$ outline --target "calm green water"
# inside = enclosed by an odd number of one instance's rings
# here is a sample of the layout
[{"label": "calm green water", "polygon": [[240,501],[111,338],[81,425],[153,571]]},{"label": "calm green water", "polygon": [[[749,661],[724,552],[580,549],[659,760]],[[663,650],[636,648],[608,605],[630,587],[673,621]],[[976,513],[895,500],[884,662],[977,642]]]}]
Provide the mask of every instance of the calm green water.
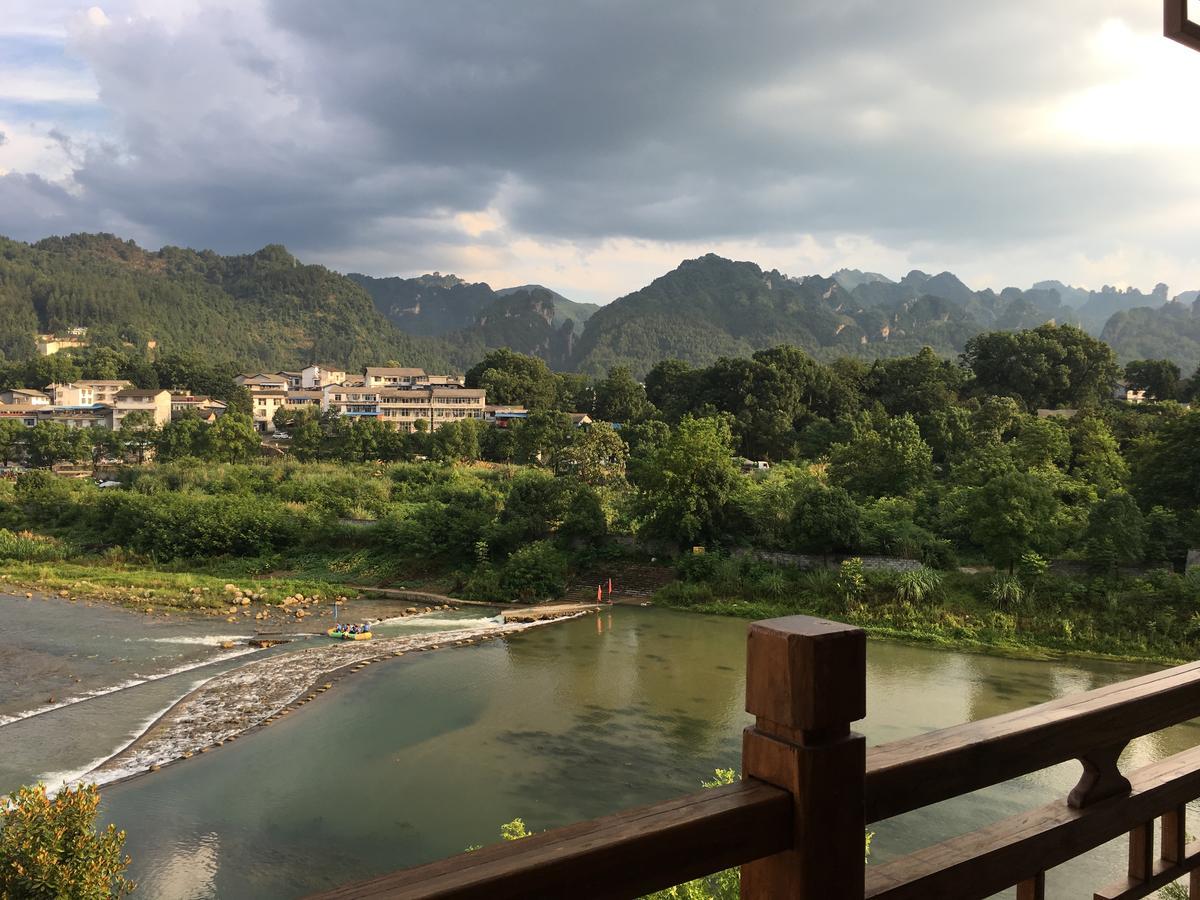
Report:
[{"label": "calm green water", "polygon": [[[133,875],[143,898],[290,897],[494,841],[500,824],[520,815],[533,829],[543,829],[692,791],[717,766],[738,768],[744,685],[745,622],[622,606],[603,616],[545,626],[496,642],[413,655],[371,667],[300,711],[230,745],[155,774],[105,788],[104,816],[128,830]],[[869,715],[860,728],[872,744],[1006,711],[1146,672],[1152,667],[1122,664],[1033,662],[872,642],[869,651]],[[1,728],[0,778],[27,780],[70,759],[90,760],[187,685],[173,681],[203,677],[208,669],[184,673]],[[1076,780],[1079,766],[1072,763],[876,826],[875,859],[880,861],[1062,796]],[[1083,898],[1119,872],[1124,846],[1112,846],[1050,874],[1050,897]],[[80,634],[110,628],[94,640],[144,653],[144,623],[101,611],[98,623],[79,625]],[[1200,733],[1188,725],[1136,742],[1125,763],[1136,766],[1200,742]],[[192,660],[190,644],[169,651]],[[97,610],[73,609],[81,623]]]},{"label": "calm green water", "polygon": [[[538,830],[691,791],[715,766],[738,766],[744,683],[744,622],[633,608],[618,608],[609,615],[546,627],[495,644],[420,655],[375,667],[269,729],[184,765],[108,789],[105,812],[129,830],[135,873],[143,897],[287,897],[456,852],[468,845],[494,841],[500,824],[519,815]],[[1148,671],[1147,666],[1031,662],[873,642],[869,655],[869,715],[861,728],[872,744],[994,714]],[[882,860],[1065,794],[1078,775],[1074,763],[876,826],[876,858]],[[1118,873],[1124,850],[1114,846],[1051,876],[1052,897],[1083,897]],[[1182,727],[1134,745],[1129,762],[1142,763],[1200,741],[1200,732]]]}]

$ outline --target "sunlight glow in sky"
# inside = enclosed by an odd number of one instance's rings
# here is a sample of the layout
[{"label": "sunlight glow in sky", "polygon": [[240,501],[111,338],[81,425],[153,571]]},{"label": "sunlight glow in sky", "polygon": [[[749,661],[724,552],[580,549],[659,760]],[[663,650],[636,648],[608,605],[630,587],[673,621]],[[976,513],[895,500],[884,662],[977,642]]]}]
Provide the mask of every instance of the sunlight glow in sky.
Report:
[{"label": "sunlight glow in sky", "polygon": [[1200,146],[1200,55],[1161,37],[1161,4],[1144,0],[1028,0],[982,5],[939,0],[756,0],[752,2],[516,0],[502,5],[484,0],[347,0],[106,0],[98,5],[51,0],[9,0],[0,28],[0,233],[24,240],[77,230],[109,230],[151,246],[172,243],[243,253],[280,241],[303,258],[344,270],[410,275],[437,270],[499,285],[541,282],[572,297],[605,302],[639,287],[689,257],[712,251],[797,275],[855,266],[898,277],[913,268],[954,271],[974,288],[1021,286],[1049,277],[1088,287],[1167,282],[1173,293],[1200,288],[1200,170],[1193,161]]}]

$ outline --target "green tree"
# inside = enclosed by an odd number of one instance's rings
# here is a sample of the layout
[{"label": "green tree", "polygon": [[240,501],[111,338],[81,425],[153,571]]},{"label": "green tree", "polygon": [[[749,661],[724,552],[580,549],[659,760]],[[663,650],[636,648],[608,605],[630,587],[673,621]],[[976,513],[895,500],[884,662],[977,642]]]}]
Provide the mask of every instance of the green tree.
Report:
[{"label": "green tree", "polygon": [[121,421],[119,433],[120,440],[125,449],[135,454],[139,463],[144,463],[146,451],[155,446],[159,436],[159,431],[152,413],[145,410],[136,410],[127,414]]},{"label": "green tree", "polygon": [[1021,466],[1029,468],[1044,466],[1053,466],[1066,467],[1071,459],[1072,452],[1070,435],[1057,419],[1041,419],[1031,416],[1022,416],[1011,448],[1013,457]]},{"label": "green tree", "polygon": [[595,416],[604,421],[625,424],[630,424],[638,421],[646,414],[648,407],[645,388],[633,378],[628,367],[619,366],[609,370],[607,377],[595,384],[595,397],[594,404]]},{"label": "green tree", "polygon": [[700,418],[685,416],[665,443],[651,454],[637,471],[645,534],[684,545],[712,540],[721,534],[728,505],[741,485],[741,477],[732,457],[732,435],[726,420],[714,417]]},{"label": "green tree", "polygon": [[78,434],[82,429],[73,429],[60,423],[48,422],[42,423],[30,430],[27,441],[27,448],[29,459],[32,465],[42,467],[62,462],[77,462],[91,459],[90,442],[81,444],[80,437],[86,439],[86,435]]},{"label": "green tree", "polygon": [[227,410],[216,422],[205,431],[203,444],[200,448],[202,457],[213,461],[224,462],[245,462],[258,456],[261,440],[249,417]]},{"label": "green tree", "polygon": [[924,347],[917,355],[877,360],[868,371],[864,386],[868,397],[879,400],[890,415],[912,414],[917,417],[930,415],[946,409],[957,401],[958,393],[967,380],[964,368],[938,356],[930,347]]},{"label": "green tree", "polygon": [[861,539],[861,512],[847,491],[839,487],[826,485],[816,481],[801,483],[789,525],[789,530],[794,546],[802,552],[821,554],[824,559],[831,553],[854,551]]},{"label": "green tree", "polygon": [[303,407],[291,414],[288,433],[290,437],[287,448],[288,452],[297,459],[305,462],[315,460],[321,457],[324,433],[321,423],[321,413],[317,407]]},{"label": "green tree", "polygon": [[204,445],[206,432],[209,426],[195,416],[186,416],[168,423],[162,427],[157,436],[156,457],[161,463],[192,456],[199,456]]},{"label": "green tree", "polygon": [[447,462],[476,462],[481,456],[481,436],[485,427],[482,422],[475,419],[464,419],[444,424],[433,433],[432,458]]},{"label": "green tree", "polygon": [[855,421],[852,436],[848,442],[834,445],[830,452],[830,473],[833,480],[859,496],[908,496],[926,485],[932,477],[932,452],[921,436],[919,428],[911,415],[906,414],[895,418],[878,415],[863,415]]},{"label": "green tree", "polygon": [[523,405],[530,409],[551,409],[555,406],[558,392],[556,379],[544,360],[515,352],[506,348],[490,351],[478,364],[468,370],[465,379],[467,387],[485,389],[490,403],[504,405]]},{"label": "green tree", "polygon": [[1035,329],[1016,332],[994,332],[978,335],[967,341],[962,359],[974,374],[976,391],[983,393],[1019,398],[1030,413],[1039,408],[1079,407],[1097,403],[1109,397],[1120,372],[1114,353],[1108,345],[1072,325],[1045,324]]},{"label": "green tree", "polygon": [[1118,442],[1107,424],[1097,416],[1075,416],[1070,425],[1071,453],[1070,471],[1076,477],[1093,485],[1100,490],[1116,490],[1125,486],[1129,476],[1129,467],[1121,453]]},{"label": "green tree", "polygon": [[134,886],[123,875],[131,859],[123,853],[125,834],[111,824],[99,832],[96,826],[99,798],[95,785],[61,789],[53,798],[48,795],[43,785],[19,788],[11,797],[8,805],[0,805],[0,896],[17,900],[55,900],[60,897],[75,900],[105,900],[130,893]]},{"label": "green tree", "polygon": [[1159,401],[1179,399],[1181,387],[1181,371],[1178,365],[1167,359],[1133,360],[1125,366],[1124,374],[1126,383],[1129,388],[1145,391],[1148,398]]},{"label": "green tree", "polygon": [[977,488],[971,489],[965,507],[971,538],[998,567],[1006,567],[1011,575],[1017,561],[1028,552],[1047,553],[1055,547],[1054,523],[1059,513],[1060,502],[1048,481],[1036,473],[1011,469],[994,475]]},{"label": "green tree", "polygon": [[571,471],[583,482],[594,485],[618,481],[624,478],[629,452],[626,444],[618,432],[608,422],[598,422],[580,430],[571,445],[564,451],[564,463],[567,470]]},{"label": "green tree", "polygon": [[22,422],[7,419],[0,421],[0,461],[6,467],[14,460],[23,457],[29,430]]},{"label": "green tree", "polygon": [[698,377],[700,372],[692,368],[688,363],[675,359],[661,360],[652,367],[646,377],[645,387],[648,400],[670,421],[676,422],[686,413],[695,409],[698,403],[699,387]]},{"label": "green tree", "polygon": [[1145,506],[1157,505],[1176,510],[1194,510],[1200,506],[1200,434],[1200,411],[1193,411],[1176,418],[1165,421],[1155,433],[1145,437],[1136,443],[1131,454],[1133,467],[1133,481],[1139,498]]},{"label": "green tree", "polygon": [[1114,571],[1121,565],[1142,561],[1145,553],[1145,523],[1140,510],[1131,496],[1125,493],[1112,493],[1091,508],[1084,537],[1084,549],[1089,559]]},{"label": "green tree", "polygon": [[526,419],[517,421],[513,426],[517,451],[518,461],[529,463],[538,463],[558,473],[563,463],[565,454],[575,439],[576,431],[569,417],[562,413],[549,410],[539,410],[531,413]]},{"label": "green tree", "polygon": [[566,557],[548,541],[535,541],[516,550],[504,564],[500,573],[500,586],[512,599],[530,602],[559,596],[565,588],[567,573]]}]

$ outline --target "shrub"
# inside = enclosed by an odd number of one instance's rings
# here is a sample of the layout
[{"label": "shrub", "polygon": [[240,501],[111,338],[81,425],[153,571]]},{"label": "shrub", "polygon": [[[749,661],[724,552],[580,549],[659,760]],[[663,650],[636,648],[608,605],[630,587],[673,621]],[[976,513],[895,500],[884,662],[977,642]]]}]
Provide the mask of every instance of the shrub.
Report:
[{"label": "shrub", "polygon": [[12,797],[9,806],[0,806],[0,897],[28,900],[50,900],[69,897],[75,900],[100,900],[129,893],[134,885],[122,877],[130,858],[122,855],[125,834],[110,824],[104,831],[96,832],[96,823],[99,795],[94,784],[75,789],[65,788],[53,797],[48,796],[44,786],[21,787]]},{"label": "shrub", "polygon": [[676,563],[676,570],[679,578],[686,582],[698,583],[703,582],[713,582],[722,563],[722,557],[715,553],[702,553],[700,554],[689,554],[681,556]]},{"label": "shrub", "polygon": [[756,592],[767,599],[776,600],[782,599],[789,593],[789,582],[786,576],[781,572],[769,572],[757,580]]},{"label": "shrub", "polygon": [[0,527],[0,559],[8,559],[26,562],[40,562],[62,560],[67,554],[66,549],[61,541],[48,537],[37,535],[27,531],[16,533]]},{"label": "shrub", "polygon": [[838,589],[843,599],[848,602],[860,599],[866,591],[867,583],[861,558],[855,557],[841,561],[837,581]]},{"label": "shrub", "polygon": [[512,554],[501,569],[500,578],[500,587],[512,600],[536,601],[560,595],[565,587],[567,572],[567,564],[564,555],[548,541],[536,541],[522,547]]},{"label": "shrub", "polygon": [[898,573],[895,580],[895,591],[897,599],[903,602],[914,603],[930,602],[941,596],[943,577],[940,573],[925,566],[917,568]]},{"label": "shrub", "polygon": [[1020,606],[1025,598],[1025,591],[1019,579],[1011,576],[997,575],[993,579],[989,588],[989,596],[999,609],[1006,610]]}]

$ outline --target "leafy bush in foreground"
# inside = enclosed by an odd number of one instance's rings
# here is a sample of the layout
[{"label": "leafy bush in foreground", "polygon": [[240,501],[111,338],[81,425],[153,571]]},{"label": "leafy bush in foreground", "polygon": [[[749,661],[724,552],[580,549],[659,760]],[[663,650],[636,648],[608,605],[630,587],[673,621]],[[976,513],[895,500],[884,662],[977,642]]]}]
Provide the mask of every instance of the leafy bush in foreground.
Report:
[{"label": "leafy bush in foreground", "polygon": [[94,784],[75,789],[65,788],[51,798],[43,785],[19,788],[8,807],[0,806],[0,897],[16,900],[54,900],[59,897],[77,900],[105,900],[132,892],[134,884],[122,877],[130,858],[121,854],[126,834],[111,824],[98,834],[94,828],[100,796]]}]

